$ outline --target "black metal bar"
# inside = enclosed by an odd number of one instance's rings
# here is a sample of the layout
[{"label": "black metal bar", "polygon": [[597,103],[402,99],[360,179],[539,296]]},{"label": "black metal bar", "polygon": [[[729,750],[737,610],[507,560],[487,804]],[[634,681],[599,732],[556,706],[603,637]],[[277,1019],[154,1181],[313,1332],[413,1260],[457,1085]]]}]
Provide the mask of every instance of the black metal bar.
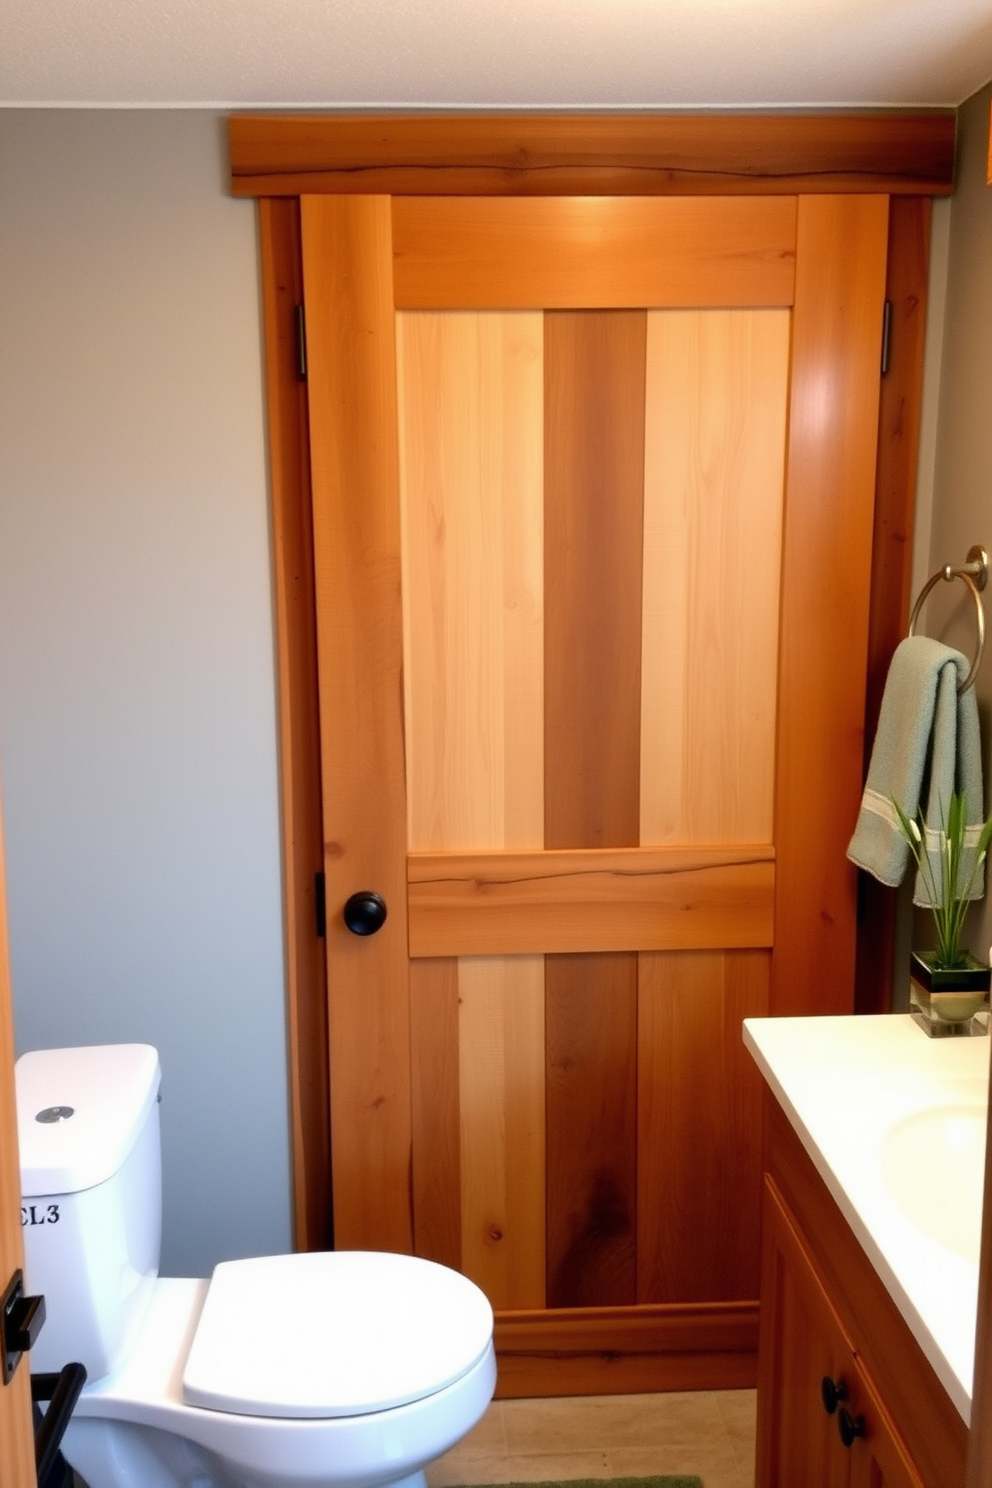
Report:
[{"label": "black metal bar", "polygon": [[80,1363],[68,1363],[60,1372],[31,1375],[32,1402],[51,1402],[36,1430],[35,1439],[36,1473],[39,1484],[43,1483],[57,1456],[62,1438],[87,1377],[86,1368]]}]

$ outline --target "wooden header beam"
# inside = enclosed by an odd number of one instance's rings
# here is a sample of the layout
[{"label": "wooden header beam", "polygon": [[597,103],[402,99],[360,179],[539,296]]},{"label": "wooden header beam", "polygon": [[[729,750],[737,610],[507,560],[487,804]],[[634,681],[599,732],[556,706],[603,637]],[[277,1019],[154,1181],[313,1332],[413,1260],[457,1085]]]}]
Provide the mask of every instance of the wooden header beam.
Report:
[{"label": "wooden header beam", "polygon": [[954,111],[805,114],[753,113],[497,114],[398,114],[238,115],[229,119],[233,195],[267,197],[327,193],[378,193],[398,195],[628,195],[864,192],[940,196],[952,191],[955,136]]}]

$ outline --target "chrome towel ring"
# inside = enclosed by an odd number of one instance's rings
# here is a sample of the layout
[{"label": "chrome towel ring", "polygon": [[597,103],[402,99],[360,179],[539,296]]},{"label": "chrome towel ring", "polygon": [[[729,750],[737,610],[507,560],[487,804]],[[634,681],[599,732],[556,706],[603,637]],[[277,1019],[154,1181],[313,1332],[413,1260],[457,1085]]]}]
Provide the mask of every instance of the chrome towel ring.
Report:
[{"label": "chrome towel ring", "polygon": [[968,674],[959,685],[958,692],[964,692],[972,685],[982,660],[985,641],[984,611],[980,591],[984,590],[988,581],[989,559],[987,550],[979,544],[969,549],[966,563],[960,566],[946,565],[931,576],[921,591],[914,605],[909,624],[908,636],[913,636],[920,611],[929,593],[940,580],[949,582],[959,577],[967,587],[974,601],[977,630],[977,648]]}]

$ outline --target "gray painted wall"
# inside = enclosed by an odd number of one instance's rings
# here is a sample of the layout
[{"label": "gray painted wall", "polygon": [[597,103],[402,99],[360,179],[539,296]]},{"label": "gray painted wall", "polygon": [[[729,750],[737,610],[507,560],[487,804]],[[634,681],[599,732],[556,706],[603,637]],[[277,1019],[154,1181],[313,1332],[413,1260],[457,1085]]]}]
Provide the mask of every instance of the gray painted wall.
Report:
[{"label": "gray painted wall", "polygon": [[[932,492],[928,492],[929,522],[921,520],[916,550],[924,555],[915,567],[919,584],[947,563],[962,563],[971,545],[982,544],[992,553],[992,190],[987,179],[992,82],[966,102],[959,111],[956,190],[947,207],[947,231],[936,233],[937,271],[944,312],[940,334],[928,337],[930,369],[937,391],[932,467]],[[921,628],[972,655],[975,644],[974,608],[962,584],[938,585],[927,605]],[[983,738],[986,809],[992,808],[992,586],[984,597],[990,643],[976,685]],[[992,898],[988,896],[970,918],[965,938],[976,954],[986,955],[992,942]],[[929,914],[917,919],[916,944],[929,944]],[[921,501],[917,519],[925,517]],[[921,495],[930,480],[921,480]]]},{"label": "gray painted wall", "polygon": [[19,1049],[89,1042],[144,1040],[158,1046],[164,1066],[165,1273],[205,1274],[218,1259],[290,1247],[289,1160],[272,611],[254,205],[226,195],[223,121],[208,114],[183,112],[0,111],[0,734],[16,1030]]}]

